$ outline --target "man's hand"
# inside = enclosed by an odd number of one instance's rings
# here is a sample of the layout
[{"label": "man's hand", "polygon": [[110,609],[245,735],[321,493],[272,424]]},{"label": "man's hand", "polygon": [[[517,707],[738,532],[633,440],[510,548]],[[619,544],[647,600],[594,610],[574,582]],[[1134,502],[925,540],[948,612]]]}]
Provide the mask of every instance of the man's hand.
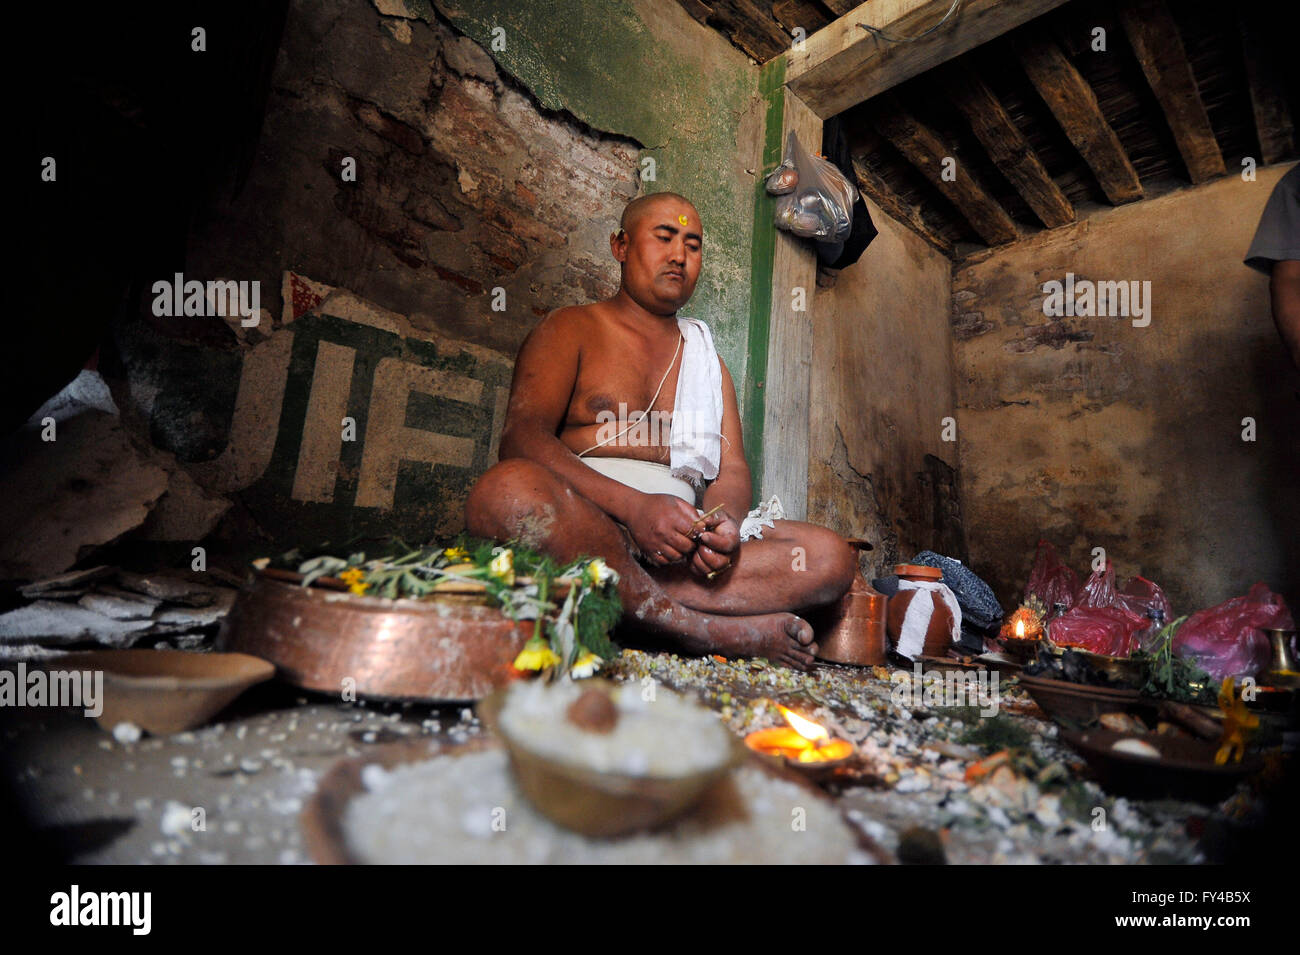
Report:
[{"label": "man's hand", "polygon": [[661,566],[679,561],[696,549],[696,544],[692,537],[692,525],[697,516],[695,508],[676,496],[665,494],[644,495],[643,506],[639,507],[626,524],[635,542],[650,563]]},{"label": "man's hand", "polygon": [[691,562],[692,569],[696,574],[711,579],[729,568],[734,560],[740,545],[739,525],[724,511],[719,511],[696,523],[697,530],[696,534],[697,546]]}]

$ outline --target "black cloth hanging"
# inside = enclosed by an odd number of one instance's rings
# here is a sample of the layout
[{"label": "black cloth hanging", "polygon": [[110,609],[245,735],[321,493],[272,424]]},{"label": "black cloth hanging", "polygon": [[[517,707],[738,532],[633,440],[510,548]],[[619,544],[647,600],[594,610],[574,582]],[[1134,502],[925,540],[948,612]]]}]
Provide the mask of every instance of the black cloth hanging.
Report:
[{"label": "black cloth hanging", "polygon": [[[841,242],[825,243],[816,243],[819,264],[832,269],[843,269],[857,262],[865,250],[878,233],[860,191],[852,209],[852,227],[849,237]],[[833,164],[852,182],[856,181],[848,139],[838,116],[825,122],[823,129],[823,155]]]}]

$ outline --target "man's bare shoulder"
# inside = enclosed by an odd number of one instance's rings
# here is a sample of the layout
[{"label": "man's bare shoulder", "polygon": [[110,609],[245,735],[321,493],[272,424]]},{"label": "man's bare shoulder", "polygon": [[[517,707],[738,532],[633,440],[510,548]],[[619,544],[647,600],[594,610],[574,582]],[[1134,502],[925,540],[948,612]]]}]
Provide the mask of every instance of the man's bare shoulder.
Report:
[{"label": "man's bare shoulder", "polygon": [[553,310],[530,333],[529,338],[554,342],[561,340],[572,343],[576,346],[600,334],[605,326],[602,303],[567,306]]}]

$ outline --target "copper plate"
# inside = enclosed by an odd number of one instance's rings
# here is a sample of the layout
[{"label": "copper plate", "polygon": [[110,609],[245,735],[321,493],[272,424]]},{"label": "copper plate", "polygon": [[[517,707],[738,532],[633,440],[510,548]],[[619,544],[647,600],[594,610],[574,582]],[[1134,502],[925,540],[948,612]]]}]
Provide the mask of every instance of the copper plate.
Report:
[{"label": "copper plate", "polygon": [[379,598],[298,586],[256,575],[239,595],[218,636],[217,648],[252,654],[274,663],[281,679],[303,688],[336,695],[350,685],[360,697],[437,702],[466,702],[480,699],[506,684],[516,675],[511,664],[534,629],[531,622],[515,623],[477,597],[445,596],[423,600]]},{"label": "copper plate", "polygon": [[[325,773],[300,816],[303,844],[312,859],[319,864],[359,864],[359,860],[348,846],[342,825],[349,800],[366,792],[361,776],[366,765],[376,763],[387,769],[436,757],[454,758],[458,755],[502,746],[495,738],[483,738],[455,746],[408,742],[374,747],[366,755],[339,760]],[[799,775],[755,754],[746,753],[746,758],[767,772],[800,786],[811,799],[830,800],[829,796],[817,786]],[[892,855],[872,839],[856,821],[846,813],[841,814],[854,835],[859,849],[869,854],[879,864],[891,864],[896,861]]]}]

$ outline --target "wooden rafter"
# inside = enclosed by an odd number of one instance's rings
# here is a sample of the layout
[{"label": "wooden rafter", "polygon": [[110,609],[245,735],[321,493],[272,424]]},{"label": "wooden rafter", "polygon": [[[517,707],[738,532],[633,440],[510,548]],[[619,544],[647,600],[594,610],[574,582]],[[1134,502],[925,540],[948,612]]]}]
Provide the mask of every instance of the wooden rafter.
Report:
[{"label": "wooden rafter", "polygon": [[1163,0],[1130,0],[1119,7],[1119,18],[1138,61],[1165,115],[1192,182],[1199,183],[1226,174],[1223,158],[1175,22]]},{"label": "wooden rafter", "polygon": [[1248,3],[1237,6],[1243,52],[1255,126],[1261,149],[1260,163],[1266,165],[1277,162],[1293,154],[1295,129],[1284,91],[1284,77],[1276,58],[1264,43],[1260,42],[1261,30],[1266,28],[1258,11]]},{"label": "wooden rafter", "polygon": [[[888,140],[938,189],[949,199],[986,243],[991,246],[1008,243],[1018,238],[1018,230],[1007,213],[970,171],[959,163],[950,164],[946,161],[953,158],[952,150],[945,147],[936,134],[916,118],[891,94],[886,93],[873,101],[871,111],[873,124],[878,133]],[[945,168],[954,169],[955,177],[950,180],[944,178]]]},{"label": "wooden rafter", "polygon": [[853,165],[858,186],[864,196],[874,202],[885,213],[909,228],[937,250],[951,258],[953,251],[952,243],[927,225],[915,207],[903,201],[878,174],[869,168],[861,158],[853,157]]},{"label": "wooden rafter", "polygon": [[1036,30],[1019,34],[1016,44],[1021,64],[1031,82],[1051,111],[1067,136],[1092,170],[1108,199],[1116,205],[1143,198],[1144,193],[1136,172],[1117,136],[1103,114],[1092,88],[1055,43]]},{"label": "wooden rafter", "polygon": [[914,42],[897,42],[879,38],[860,26],[865,23],[896,36],[915,36],[938,23],[952,6],[951,0],[866,0],[810,37],[800,49],[787,52],[786,84],[822,118],[828,118],[869,99],[911,77],[920,74],[1060,5],[1064,0],[965,0],[951,19],[933,33]]},{"label": "wooden rafter", "polygon": [[1047,228],[1056,228],[1076,219],[1073,206],[1048,173],[1038,156],[995,95],[966,61],[959,61],[948,67],[945,74],[951,99],[965,116],[974,134],[988,152],[991,159]]}]

